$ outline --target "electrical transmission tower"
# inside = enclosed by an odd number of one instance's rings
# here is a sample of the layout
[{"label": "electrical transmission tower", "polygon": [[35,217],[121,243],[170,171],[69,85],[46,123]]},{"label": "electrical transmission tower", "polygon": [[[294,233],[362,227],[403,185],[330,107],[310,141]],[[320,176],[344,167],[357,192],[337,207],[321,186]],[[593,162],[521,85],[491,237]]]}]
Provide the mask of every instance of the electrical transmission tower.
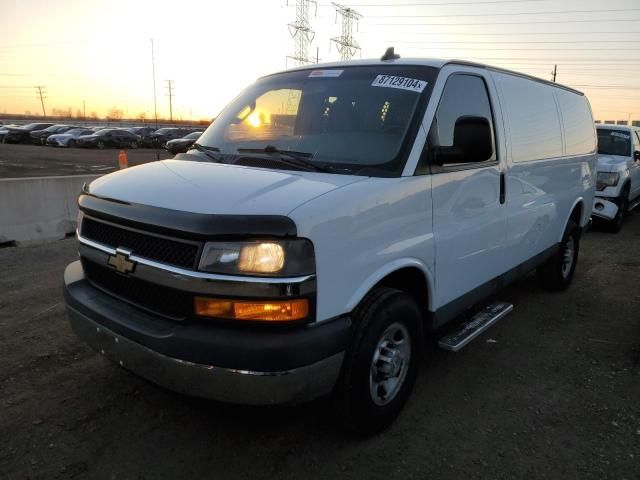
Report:
[{"label": "electrical transmission tower", "polygon": [[336,10],[336,21],[339,14],[341,18],[342,35],[331,39],[331,42],[335,43],[343,61],[350,60],[361,47],[358,44],[353,37],[353,24],[356,23],[356,31],[357,29],[358,21],[363,16],[353,9],[349,7],[332,2],[333,5]]},{"label": "electrical transmission tower", "polygon": [[313,3],[317,11],[317,3],[313,0],[295,0],[296,14],[296,20],[292,23],[288,24],[289,32],[294,42],[294,53],[286,58],[293,60],[296,66],[311,63],[309,56],[309,46],[315,37],[315,33],[311,28],[309,17],[310,4]]},{"label": "electrical transmission tower", "polygon": [[44,99],[48,98],[45,96],[46,92],[46,87],[42,86],[36,86],[35,89],[36,89],[36,93],[40,100],[41,106],[42,106],[43,116],[46,117],[46,113],[44,103]]},{"label": "electrical transmission tower", "polygon": [[172,100],[175,94],[174,80],[164,80],[168,83],[167,84],[166,88],[168,93],[165,95],[169,97],[170,120],[171,121],[173,120],[172,113]]}]

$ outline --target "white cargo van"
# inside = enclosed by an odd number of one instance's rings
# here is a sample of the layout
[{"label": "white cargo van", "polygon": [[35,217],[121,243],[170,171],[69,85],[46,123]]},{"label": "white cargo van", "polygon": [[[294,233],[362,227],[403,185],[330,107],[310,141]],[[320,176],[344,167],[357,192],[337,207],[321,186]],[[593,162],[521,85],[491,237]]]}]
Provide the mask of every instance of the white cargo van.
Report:
[{"label": "white cargo van", "polygon": [[[511,309],[508,303],[485,305],[482,301],[509,282],[535,269],[548,289],[566,289],[576,269],[581,231],[590,218],[595,188],[596,136],[588,100],[577,91],[518,73],[466,62],[399,58],[390,51],[381,59],[303,67],[263,77],[233,100],[186,155],[109,174],[90,183],[79,197],[79,259],[65,271],[65,294],[71,325],[77,334],[103,355],[157,384],[192,395],[245,404],[296,403],[332,393],[346,419],[361,432],[379,431],[399,413],[413,386],[426,332],[439,337],[439,346],[456,351]],[[457,319],[472,308],[478,314],[460,326]]]},{"label": "white cargo van", "polygon": [[621,230],[625,215],[631,210],[640,204],[640,128],[630,126],[599,124],[597,128],[598,152],[596,196],[594,200],[593,215],[596,219],[604,220],[609,231],[616,233]]}]

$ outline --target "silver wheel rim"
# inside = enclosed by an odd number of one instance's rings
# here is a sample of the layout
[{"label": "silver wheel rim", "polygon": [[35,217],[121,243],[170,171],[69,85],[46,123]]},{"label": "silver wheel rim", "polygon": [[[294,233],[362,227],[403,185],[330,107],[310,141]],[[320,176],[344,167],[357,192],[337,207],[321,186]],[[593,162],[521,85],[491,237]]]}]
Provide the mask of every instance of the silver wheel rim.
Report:
[{"label": "silver wheel rim", "polygon": [[562,272],[563,277],[566,278],[568,277],[571,271],[573,264],[574,260],[575,248],[575,242],[573,236],[570,236],[566,242],[564,251],[563,255]]},{"label": "silver wheel rim", "polygon": [[372,358],[369,383],[371,399],[376,405],[383,406],[388,404],[396,397],[402,386],[406,377],[411,357],[411,344],[409,331],[403,324],[395,322],[387,327],[381,336],[376,347]]}]

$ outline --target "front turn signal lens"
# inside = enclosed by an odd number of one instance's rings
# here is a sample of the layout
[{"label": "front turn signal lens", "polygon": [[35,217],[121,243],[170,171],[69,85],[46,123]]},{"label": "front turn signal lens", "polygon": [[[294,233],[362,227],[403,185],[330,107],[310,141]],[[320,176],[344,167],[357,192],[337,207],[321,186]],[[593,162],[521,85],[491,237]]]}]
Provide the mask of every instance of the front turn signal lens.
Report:
[{"label": "front turn signal lens", "polygon": [[240,320],[282,322],[300,320],[306,318],[309,313],[309,304],[307,299],[299,299],[283,301],[253,301],[220,299],[201,297],[195,297],[194,306],[196,315],[203,316]]}]

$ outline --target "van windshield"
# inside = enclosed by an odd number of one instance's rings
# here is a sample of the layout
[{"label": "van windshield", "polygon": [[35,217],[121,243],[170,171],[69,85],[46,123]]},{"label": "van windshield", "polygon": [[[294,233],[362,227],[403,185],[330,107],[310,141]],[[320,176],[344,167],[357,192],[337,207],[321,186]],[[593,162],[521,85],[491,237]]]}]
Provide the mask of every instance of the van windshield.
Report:
[{"label": "van windshield", "polygon": [[338,173],[384,176],[397,175],[401,173],[438,71],[434,67],[401,65],[377,65],[286,72],[263,78],[246,90],[230,104],[205,132],[197,143],[203,146],[216,149],[222,154],[238,155],[248,151],[255,153],[260,151],[303,154],[310,161],[329,168]]},{"label": "van windshield", "polygon": [[602,129],[597,129],[598,143],[598,154],[613,155],[626,156],[630,156],[631,148],[631,137],[630,132],[621,130],[607,129]]}]

